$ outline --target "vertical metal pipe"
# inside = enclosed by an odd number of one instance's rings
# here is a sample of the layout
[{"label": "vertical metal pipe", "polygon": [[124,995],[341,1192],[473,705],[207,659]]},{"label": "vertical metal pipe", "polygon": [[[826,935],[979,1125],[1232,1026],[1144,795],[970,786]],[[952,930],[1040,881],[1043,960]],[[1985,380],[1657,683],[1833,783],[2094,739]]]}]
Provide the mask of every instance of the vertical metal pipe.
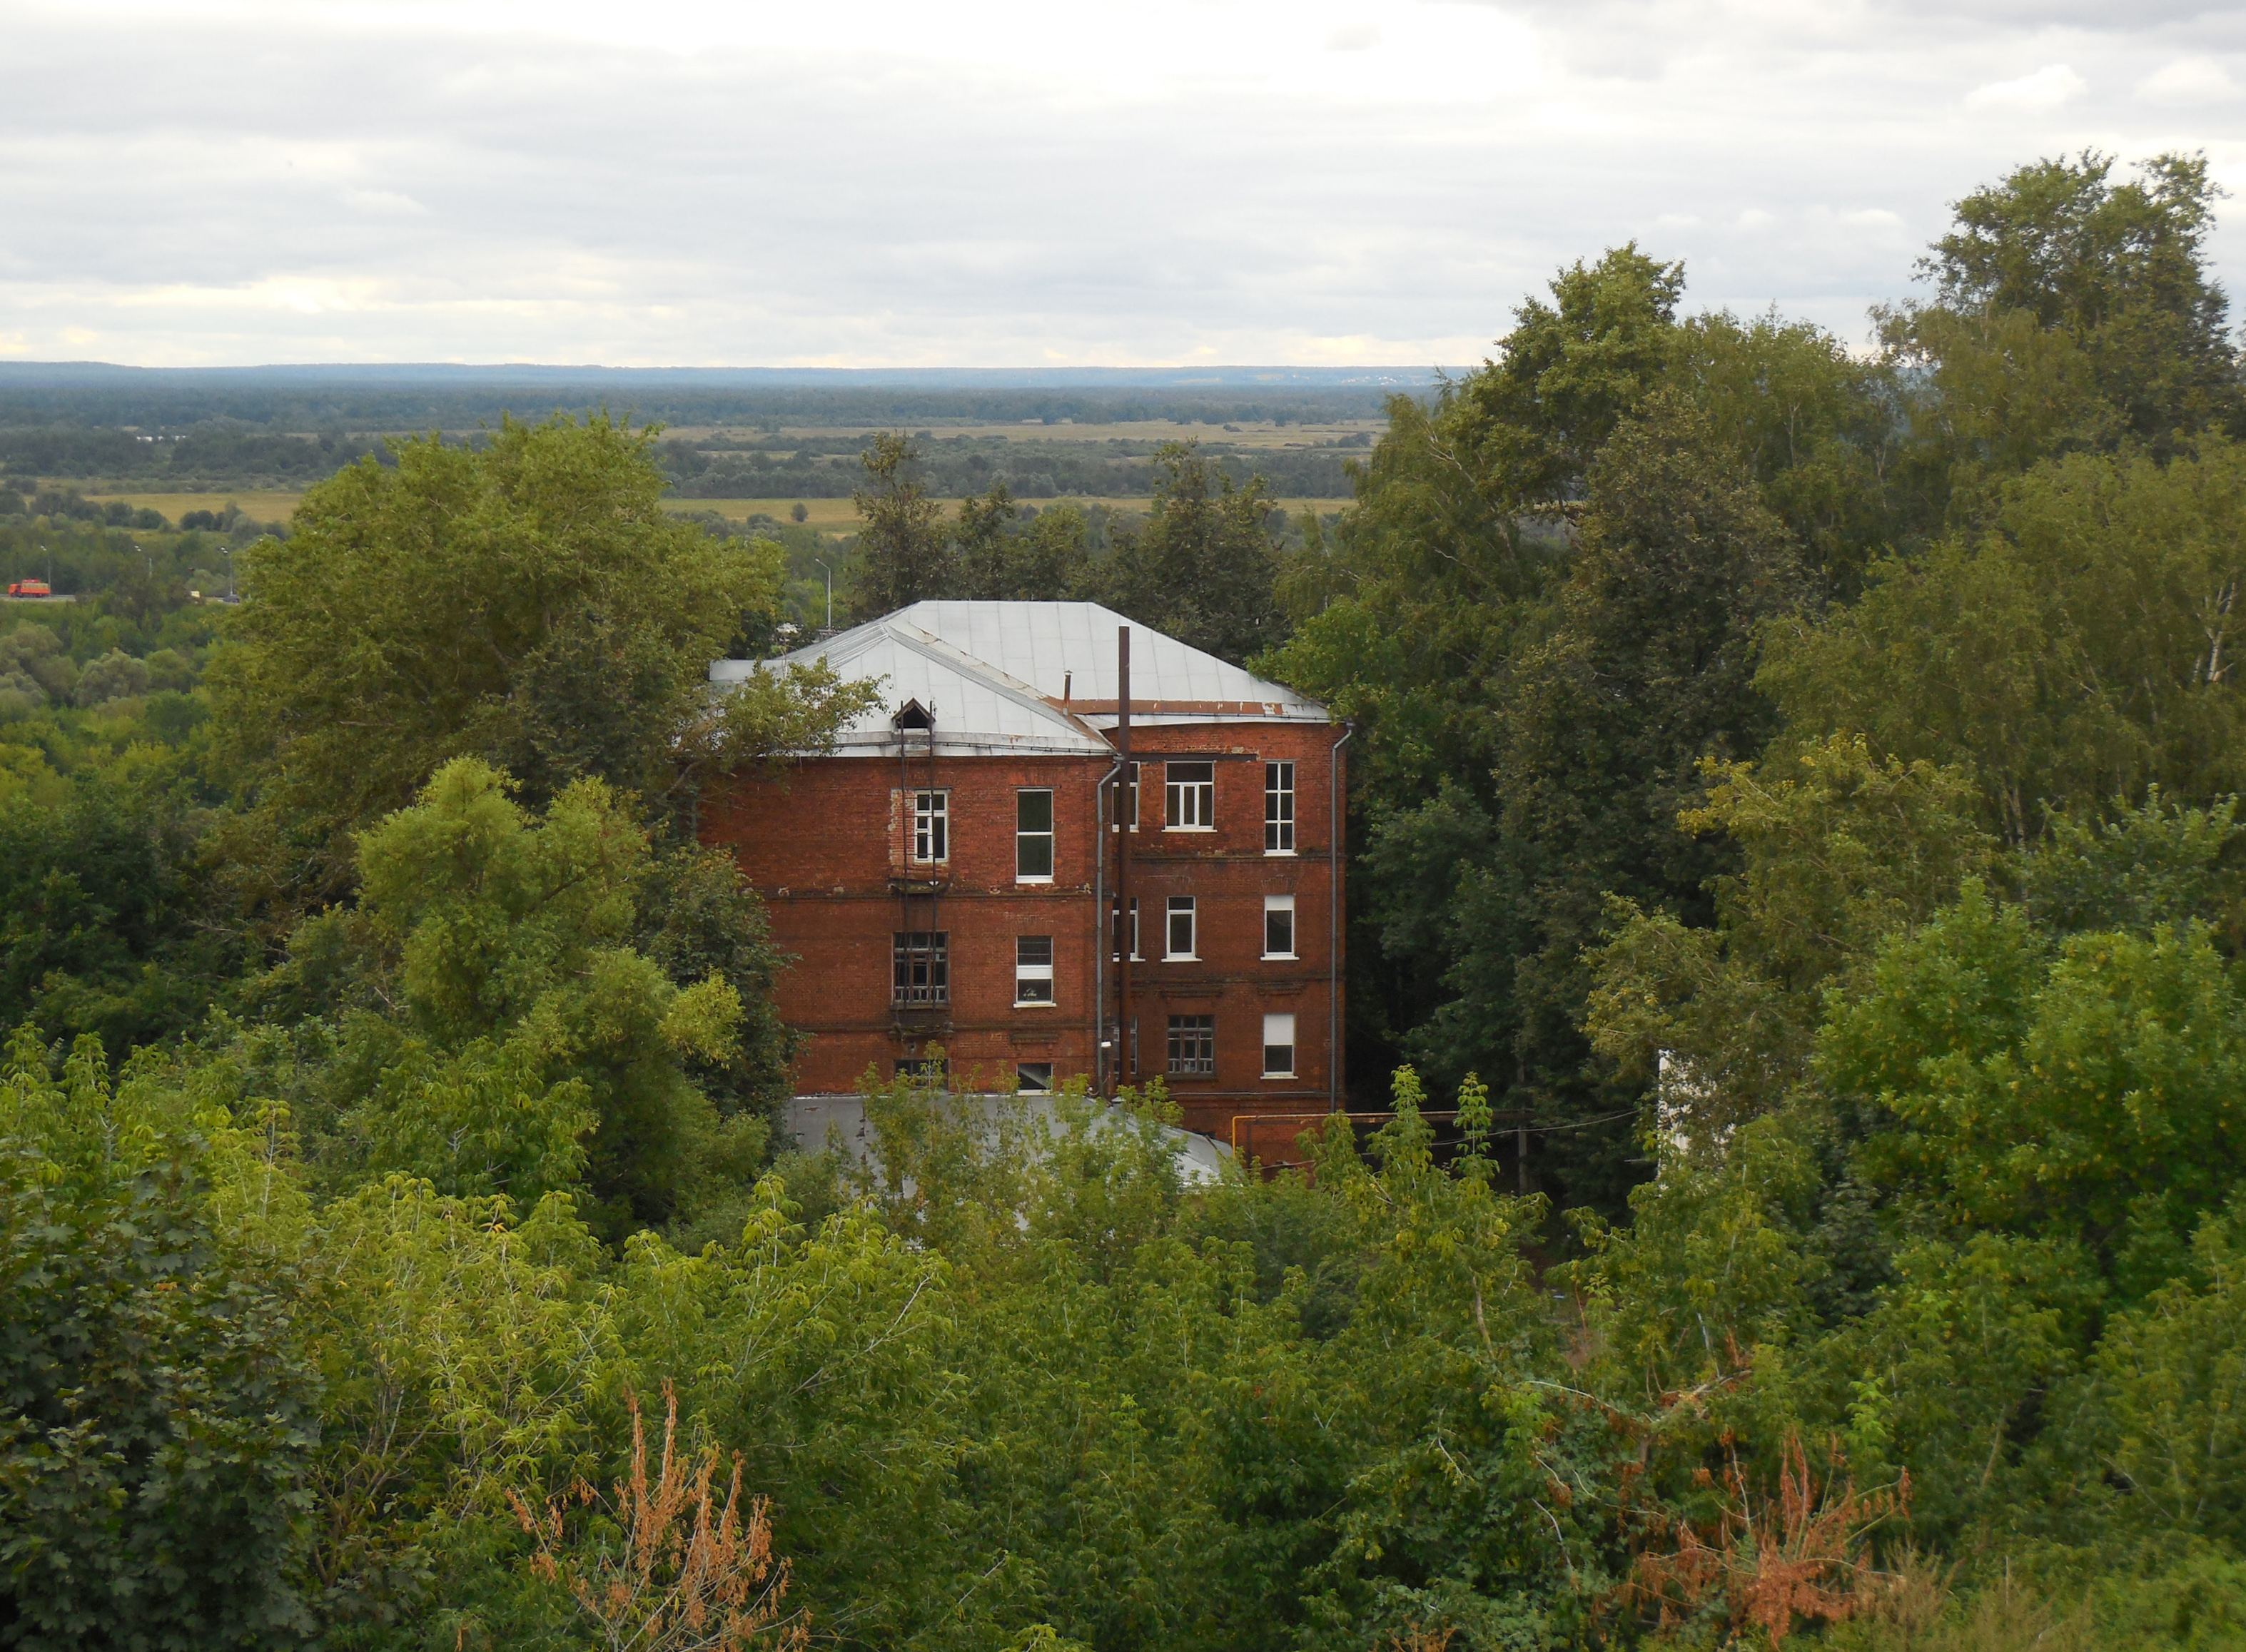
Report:
[{"label": "vertical metal pipe", "polygon": [[1341,751],[1354,733],[1353,725],[1345,723],[1344,733],[1330,750],[1329,850],[1329,1047],[1330,1112],[1343,1110],[1342,1078],[1344,1050],[1340,1013],[1340,968],[1342,944],[1339,859],[1344,821],[1341,806]]},{"label": "vertical metal pipe", "polygon": [[1091,853],[1094,876],[1093,934],[1092,937],[1094,981],[1092,1034],[1093,1088],[1097,1094],[1113,1098],[1114,1073],[1120,1057],[1120,1043],[1106,1038],[1106,966],[1115,932],[1113,915],[1106,891],[1109,791],[1124,768],[1120,760],[1102,778],[1095,789],[1095,833]]},{"label": "vertical metal pipe", "polygon": [[1131,948],[1128,866],[1133,822],[1128,806],[1131,799],[1131,725],[1130,627],[1119,625],[1118,657],[1119,672],[1117,744],[1120,770],[1116,812],[1118,851],[1115,887],[1115,920],[1119,951],[1116,1066],[1120,1084],[1136,1079],[1132,1060],[1135,1041],[1131,1038]]}]

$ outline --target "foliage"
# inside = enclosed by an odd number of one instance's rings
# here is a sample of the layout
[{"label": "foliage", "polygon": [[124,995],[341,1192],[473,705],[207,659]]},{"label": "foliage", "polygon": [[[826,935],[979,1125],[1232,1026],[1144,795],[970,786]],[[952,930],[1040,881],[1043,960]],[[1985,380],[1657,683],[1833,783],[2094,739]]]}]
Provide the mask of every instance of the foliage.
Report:
[{"label": "foliage", "polygon": [[1260,477],[1239,487],[1188,444],[1165,445],[1157,454],[1152,509],[1143,528],[1119,533],[1109,560],[1089,576],[1094,595],[1139,622],[1236,663],[1284,640],[1284,624],[1273,592],[1277,564],[1266,522],[1275,507]]},{"label": "foliage", "polygon": [[956,552],[942,521],[942,506],[929,496],[915,471],[920,454],[910,438],[901,432],[881,432],[861,456],[867,480],[853,495],[864,524],[859,537],[853,610],[860,620],[870,619],[922,600],[950,595]]},{"label": "foliage", "polygon": [[34,1037],[17,1036],[0,1080],[0,1617],[11,1643],[41,1647],[266,1647],[299,1644],[310,1624],[290,1577],[295,1535],[313,1506],[306,1461],[318,1432],[310,1377],[297,1348],[288,1272],[232,1241],[206,1193],[213,1146],[204,1133],[232,1132],[223,1114],[197,1118],[146,1093],[118,1093],[95,1041],[82,1038],[57,1073]]},{"label": "foliage", "polygon": [[480,451],[430,439],[399,444],[394,468],[364,459],[307,493],[289,540],[263,540],[239,558],[243,602],[209,676],[229,754],[255,788],[265,820],[305,859],[274,867],[277,888],[336,892],[346,880],[351,833],[405,804],[446,759],[470,754],[505,767],[540,801],[588,777],[657,799],[671,791],[672,738],[700,711],[708,662],[725,654],[749,615],[772,603],[778,570],[762,541],[722,543],[661,511],[662,479],[649,458],[650,432],[631,432],[602,418],[503,426]]}]

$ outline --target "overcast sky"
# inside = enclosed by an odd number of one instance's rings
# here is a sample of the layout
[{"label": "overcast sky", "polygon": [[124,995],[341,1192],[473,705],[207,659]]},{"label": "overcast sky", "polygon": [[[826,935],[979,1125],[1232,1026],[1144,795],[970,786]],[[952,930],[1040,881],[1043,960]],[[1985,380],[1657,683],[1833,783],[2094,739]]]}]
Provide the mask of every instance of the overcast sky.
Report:
[{"label": "overcast sky", "polygon": [[[1691,304],[1803,314],[1860,342],[1868,304],[1910,291],[1912,262],[1958,195],[2022,161],[2090,145],[2129,158],[2204,148],[2218,177],[2246,194],[2246,9],[2142,0],[1501,0],[1494,4],[1317,0],[1037,0],[1032,3],[641,0],[0,0],[0,357],[165,364],[507,360],[645,365],[1026,365],[1471,363],[1558,265],[1627,240],[1689,265]],[[2246,202],[2229,202],[2214,248],[2228,287],[2246,273]]]}]

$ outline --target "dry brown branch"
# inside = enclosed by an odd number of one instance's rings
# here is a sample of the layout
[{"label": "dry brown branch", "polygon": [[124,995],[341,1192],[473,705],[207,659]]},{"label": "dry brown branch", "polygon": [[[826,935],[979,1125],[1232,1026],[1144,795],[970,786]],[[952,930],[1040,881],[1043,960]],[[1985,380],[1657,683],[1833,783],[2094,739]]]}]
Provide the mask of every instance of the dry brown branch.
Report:
[{"label": "dry brown branch", "polygon": [[1446,1628],[1439,1631],[1412,1623],[1400,1635],[1392,1635],[1379,1652],[1445,1652],[1456,1633],[1455,1628]]},{"label": "dry brown branch", "polygon": [[1893,1579],[1871,1566],[1865,1540],[1874,1527],[1907,1512],[1910,1487],[1907,1474],[1894,1487],[1863,1494],[1845,1474],[1845,1461],[1835,1444],[1822,1482],[1812,1472],[1798,1435],[1789,1433],[1781,1457],[1774,1497],[1753,1486],[1728,1442],[1723,1508],[1705,1529],[1682,1519],[1655,1532],[1674,1540],[1662,1549],[1642,1549],[1622,1594],[1625,1604],[1654,1610],[1664,1629],[1712,1605],[1720,1608],[1734,1632],[1751,1624],[1763,1628],[1776,1649],[1803,1619],[1837,1622],[1880,1608],[1892,1592]]},{"label": "dry brown branch", "polygon": [[710,1446],[688,1467],[676,1451],[677,1400],[667,1382],[665,1437],[655,1482],[650,1485],[643,1417],[636,1397],[627,1392],[632,1430],[631,1469],[608,1499],[582,1480],[536,1512],[520,1492],[508,1495],[520,1522],[538,1545],[531,1567],[543,1580],[566,1588],[602,1634],[608,1652],[800,1652],[808,1637],[804,1616],[782,1611],[792,1568],[772,1556],[767,1499],[755,1498],[744,1514],[738,1456],[721,1507],[711,1488],[720,1454]]}]

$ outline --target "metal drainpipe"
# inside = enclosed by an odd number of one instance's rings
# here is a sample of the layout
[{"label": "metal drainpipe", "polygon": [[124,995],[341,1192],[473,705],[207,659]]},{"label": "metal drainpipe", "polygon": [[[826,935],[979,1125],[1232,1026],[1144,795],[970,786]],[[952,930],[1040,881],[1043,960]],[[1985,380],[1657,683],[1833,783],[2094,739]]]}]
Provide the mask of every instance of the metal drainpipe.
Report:
[{"label": "metal drainpipe", "polygon": [[1344,1044],[1338,1008],[1341,939],[1338,864],[1344,823],[1339,804],[1340,751],[1354,733],[1354,725],[1344,721],[1344,732],[1330,750],[1329,880],[1330,909],[1329,929],[1330,950],[1329,984],[1330,1112],[1341,1112]]},{"label": "metal drainpipe", "polygon": [[1105,980],[1108,956],[1114,930],[1113,915],[1106,908],[1105,865],[1107,833],[1108,789],[1122,772],[1123,765],[1120,757],[1099,783],[1096,795],[1095,836],[1092,860],[1094,870],[1094,1033],[1095,1089],[1112,1098],[1113,1048],[1105,1055],[1100,1048],[1107,1012]]},{"label": "metal drainpipe", "polygon": [[1124,791],[1118,799],[1118,861],[1115,899],[1122,915],[1123,942],[1118,969],[1117,1066],[1118,1080],[1135,1080],[1138,1075],[1128,1064],[1133,1046],[1130,994],[1132,978],[1128,907],[1129,892],[1128,858],[1131,832],[1120,819],[1128,797],[1128,778],[1131,758],[1131,721],[1130,627],[1124,623],[1118,630],[1118,752],[1124,772]]}]

